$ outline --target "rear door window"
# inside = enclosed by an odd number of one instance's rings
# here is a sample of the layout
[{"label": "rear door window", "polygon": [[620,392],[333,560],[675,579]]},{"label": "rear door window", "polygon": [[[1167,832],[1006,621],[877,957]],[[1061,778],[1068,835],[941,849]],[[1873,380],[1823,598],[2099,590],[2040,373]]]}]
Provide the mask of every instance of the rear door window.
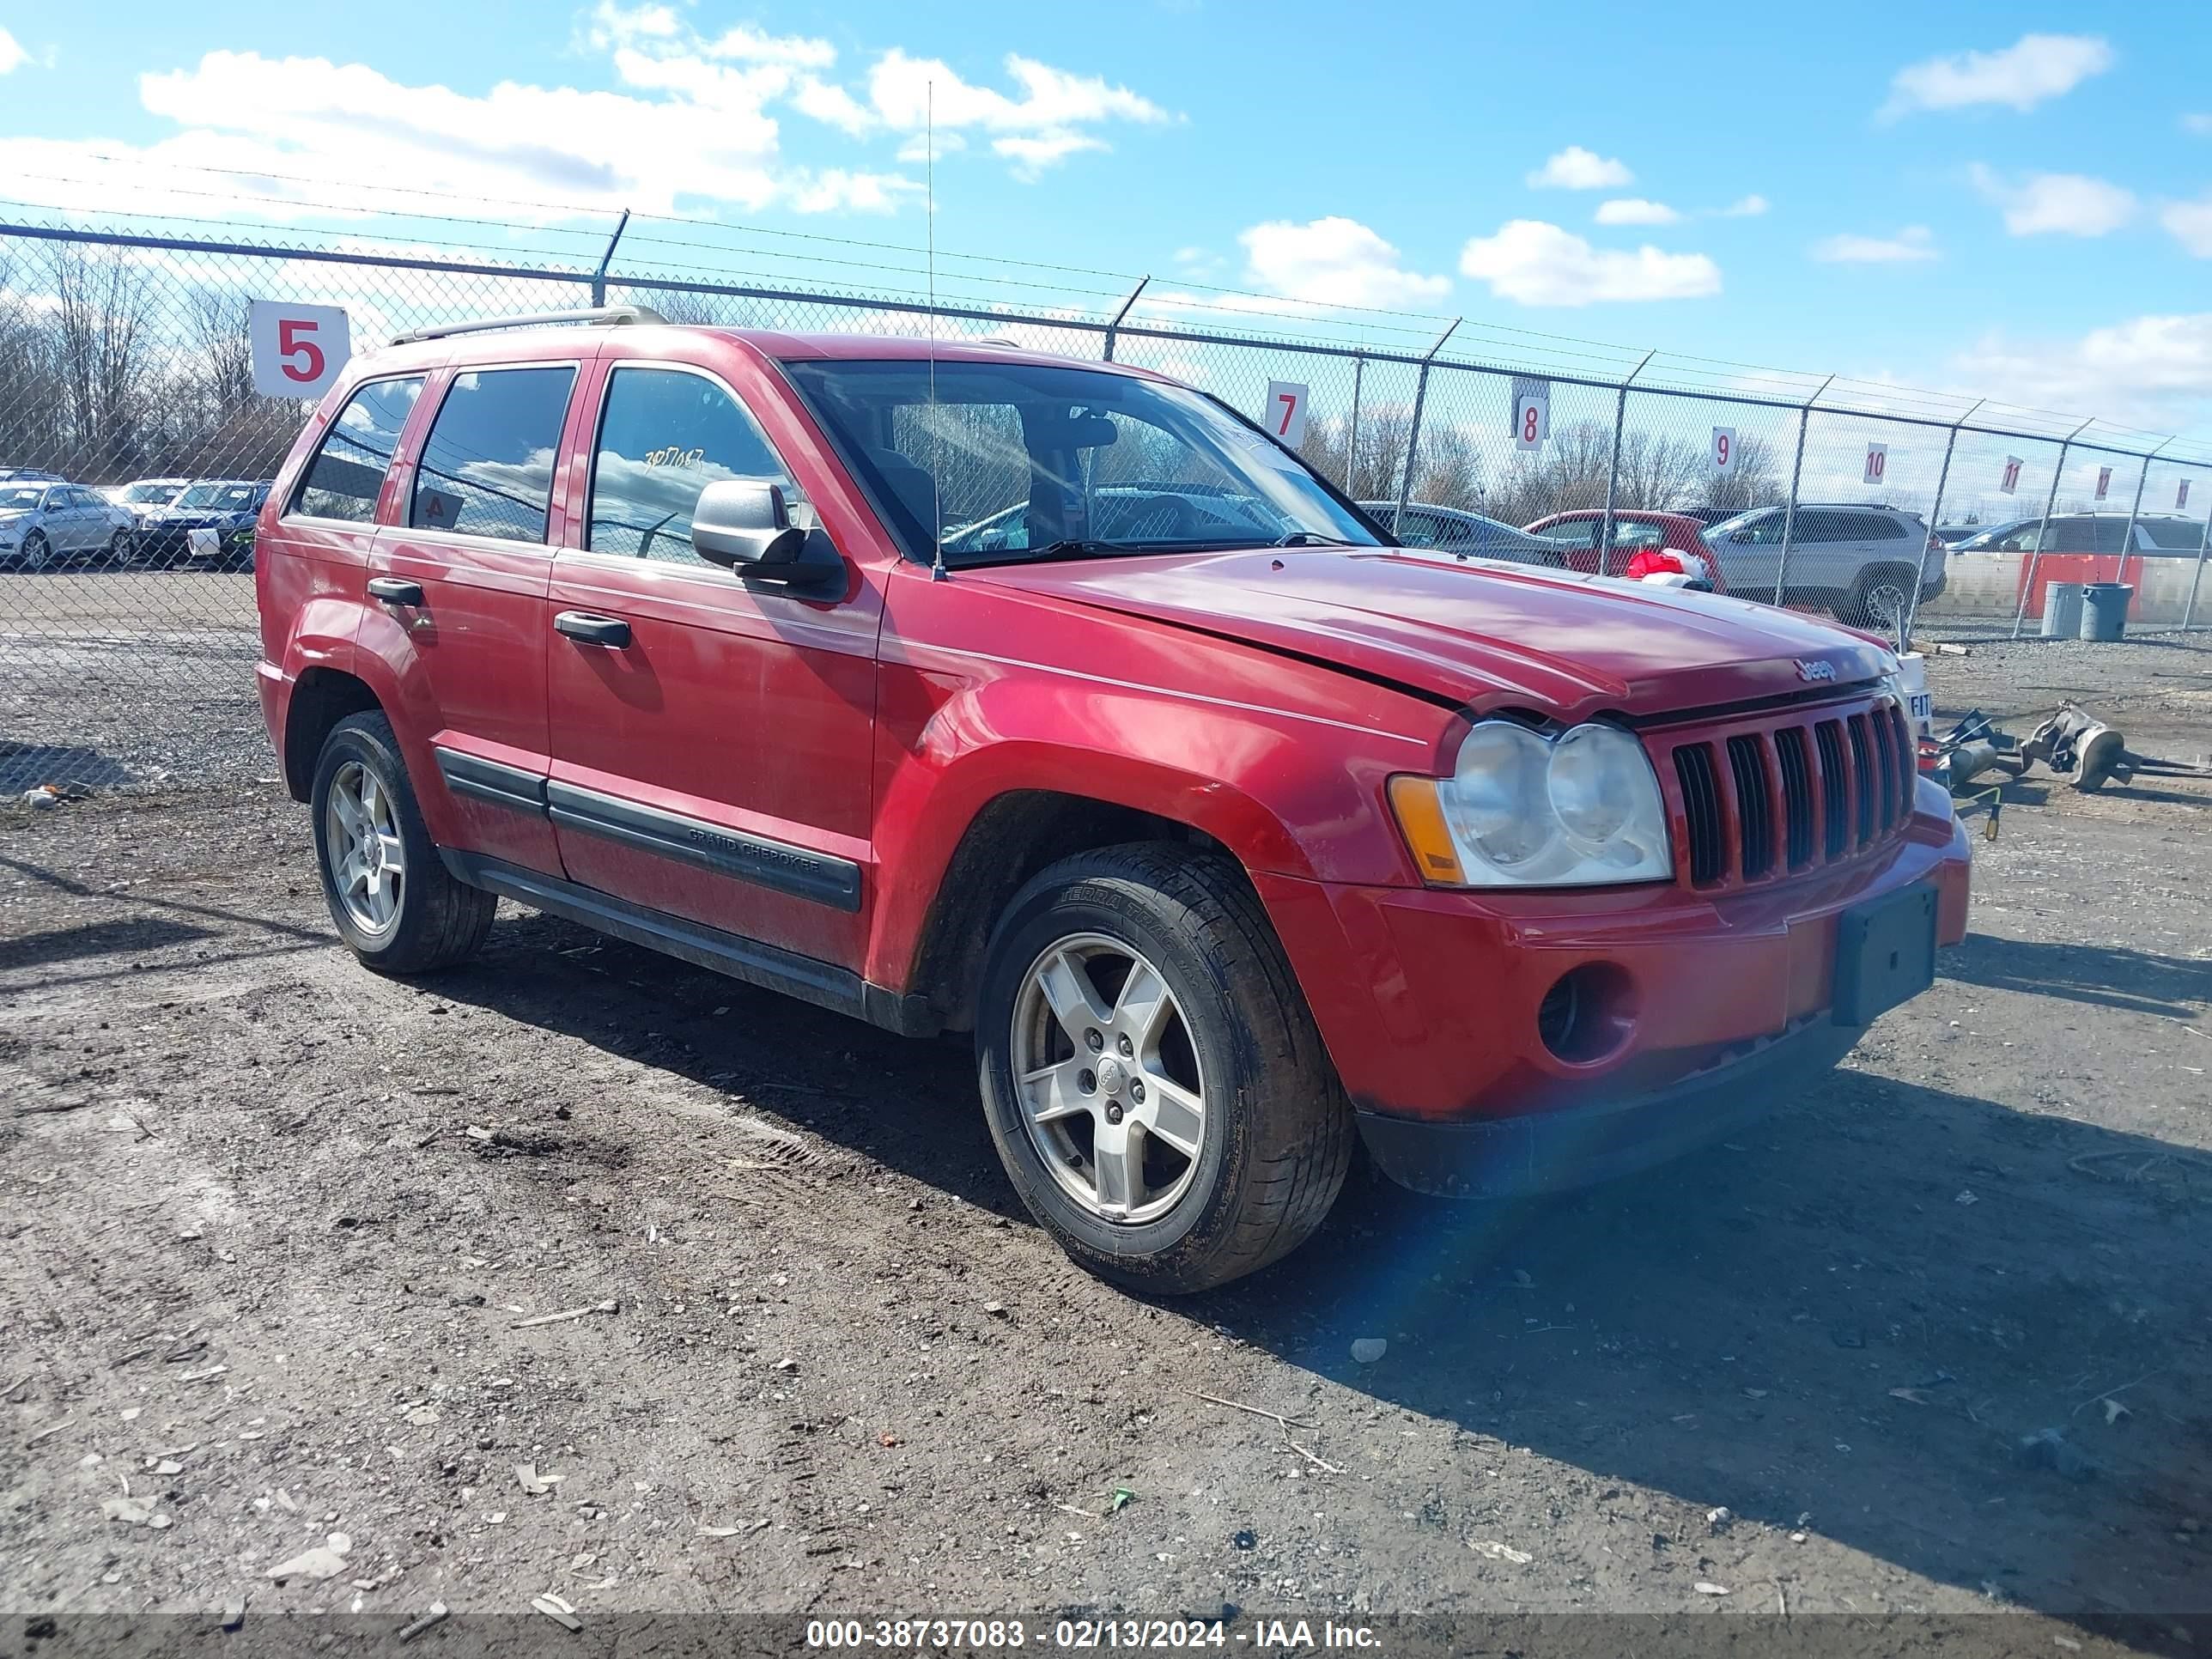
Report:
[{"label": "rear door window", "polygon": [[378,496],[405,422],[425,383],[422,376],[370,382],[357,389],[329,428],[304,474],[291,510],[309,517],[368,523],[374,520]]},{"label": "rear door window", "polygon": [[556,452],[577,370],[572,366],[466,370],[456,375],[432,426],[416,471],[409,520],[410,526],[523,543],[545,542]]},{"label": "rear door window", "polygon": [[1576,520],[1554,525],[1539,532],[1544,538],[1568,548],[1588,549],[1595,546],[1599,527],[1598,520]]}]

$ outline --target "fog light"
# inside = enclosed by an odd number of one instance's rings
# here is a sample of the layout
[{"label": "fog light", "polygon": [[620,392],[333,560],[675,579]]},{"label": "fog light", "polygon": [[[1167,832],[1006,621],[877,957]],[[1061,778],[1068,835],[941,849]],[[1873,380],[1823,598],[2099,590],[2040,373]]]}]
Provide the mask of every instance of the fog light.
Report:
[{"label": "fog light", "polygon": [[1607,1058],[1625,1045],[1632,1028],[1635,1015],[1633,985],[1626,973],[1613,963],[1592,963],[1580,965],[1560,976],[1546,993],[1536,1014],[1537,1032],[1547,1050],[1558,1059],[1573,1064],[1587,1064]]}]

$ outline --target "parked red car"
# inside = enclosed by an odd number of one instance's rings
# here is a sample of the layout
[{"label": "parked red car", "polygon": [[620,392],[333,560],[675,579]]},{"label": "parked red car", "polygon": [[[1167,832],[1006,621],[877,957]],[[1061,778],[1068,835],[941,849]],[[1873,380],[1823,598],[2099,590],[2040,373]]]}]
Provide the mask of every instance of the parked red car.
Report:
[{"label": "parked red car", "polygon": [[[1615,511],[1613,555],[1606,562],[1607,574],[1634,576],[1643,573],[1628,568],[1639,552],[1664,549],[1701,561],[1713,592],[1729,592],[1719,557],[1702,537],[1706,526],[1686,515],[1638,509]],[[1599,548],[1605,516],[1603,509],[1581,509],[1553,514],[1524,526],[1527,531],[1561,545],[1566,568],[1588,574],[1600,572]]]},{"label": "parked red car", "polygon": [[311,811],[319,866],[338,933],[371,969],[406,975],[456,965],[483,942],[501,896],[907,1034],[973,1031],[988,1126],[1021,1198],[1073,1256],[1097,1271],[1163,1291],[1213,1285],[1284,1255],[1321,1223],[1359,1134],[1391,1175],[1441,1193],[1516,1194],[1626,1170],[1708,1139],[1833,1065],[1877,1014],[1929,983],[1936,945],[1964,934],[1969,851],[1942,789],[1917,780],[1888,653],[1821,623],[1672,591],[1604,591],[1556,573],[1406,556],[1294,454],[1212,399],[1143,371],[985,346],[672,327],[637,325],[447,332],[356,357],[295,448],[259,526],[260,690],[286,781]]}]

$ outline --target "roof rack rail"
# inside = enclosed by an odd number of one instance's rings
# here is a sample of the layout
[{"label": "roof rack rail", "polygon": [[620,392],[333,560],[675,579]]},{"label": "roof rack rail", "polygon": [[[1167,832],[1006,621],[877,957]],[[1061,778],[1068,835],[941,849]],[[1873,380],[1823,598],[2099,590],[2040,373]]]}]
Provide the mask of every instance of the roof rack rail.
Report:
[{"label": "roof rack rail", "polygon": [[390,344],[412,343],[471,333],[534,325],[615,325],[661,324],[667,319],[650,307],[634,304],[526,313],[520,313],[407,331],[392,337]]}]

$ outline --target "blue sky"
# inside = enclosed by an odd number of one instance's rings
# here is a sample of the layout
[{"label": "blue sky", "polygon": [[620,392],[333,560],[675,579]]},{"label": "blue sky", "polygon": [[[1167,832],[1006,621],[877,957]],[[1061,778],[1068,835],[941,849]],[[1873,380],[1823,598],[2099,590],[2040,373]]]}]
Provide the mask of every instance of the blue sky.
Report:
[{"label": "blue sky", "polygon": [[[594,224],[615,204],[912,246],[923,239],[916,133],[924,86],[935,105],[939,246],[1252,290],[1287,299],[1370,304],[1718,358],[1958,389],[2166,430],[2212,428],[2212,6],[1960,4],[1724,7],[1702,28],[1689,9],[1637,3],[1398,6],[1131,0],[1115,7],[914,3],[465,6],[398,0],[373,8],[109,1],[95,8],[0,7],[0,192],[37,216],[98,207],[146,217],[168,202],[177,212],[343,225],[300,202],[354,204],[354,185],[410,183],[461,197],[446,212],[502,198],[586,207]],[[220,199],[240,181],[188,167],[298,175],[317,185],[258,185],[250,208]]]}]

